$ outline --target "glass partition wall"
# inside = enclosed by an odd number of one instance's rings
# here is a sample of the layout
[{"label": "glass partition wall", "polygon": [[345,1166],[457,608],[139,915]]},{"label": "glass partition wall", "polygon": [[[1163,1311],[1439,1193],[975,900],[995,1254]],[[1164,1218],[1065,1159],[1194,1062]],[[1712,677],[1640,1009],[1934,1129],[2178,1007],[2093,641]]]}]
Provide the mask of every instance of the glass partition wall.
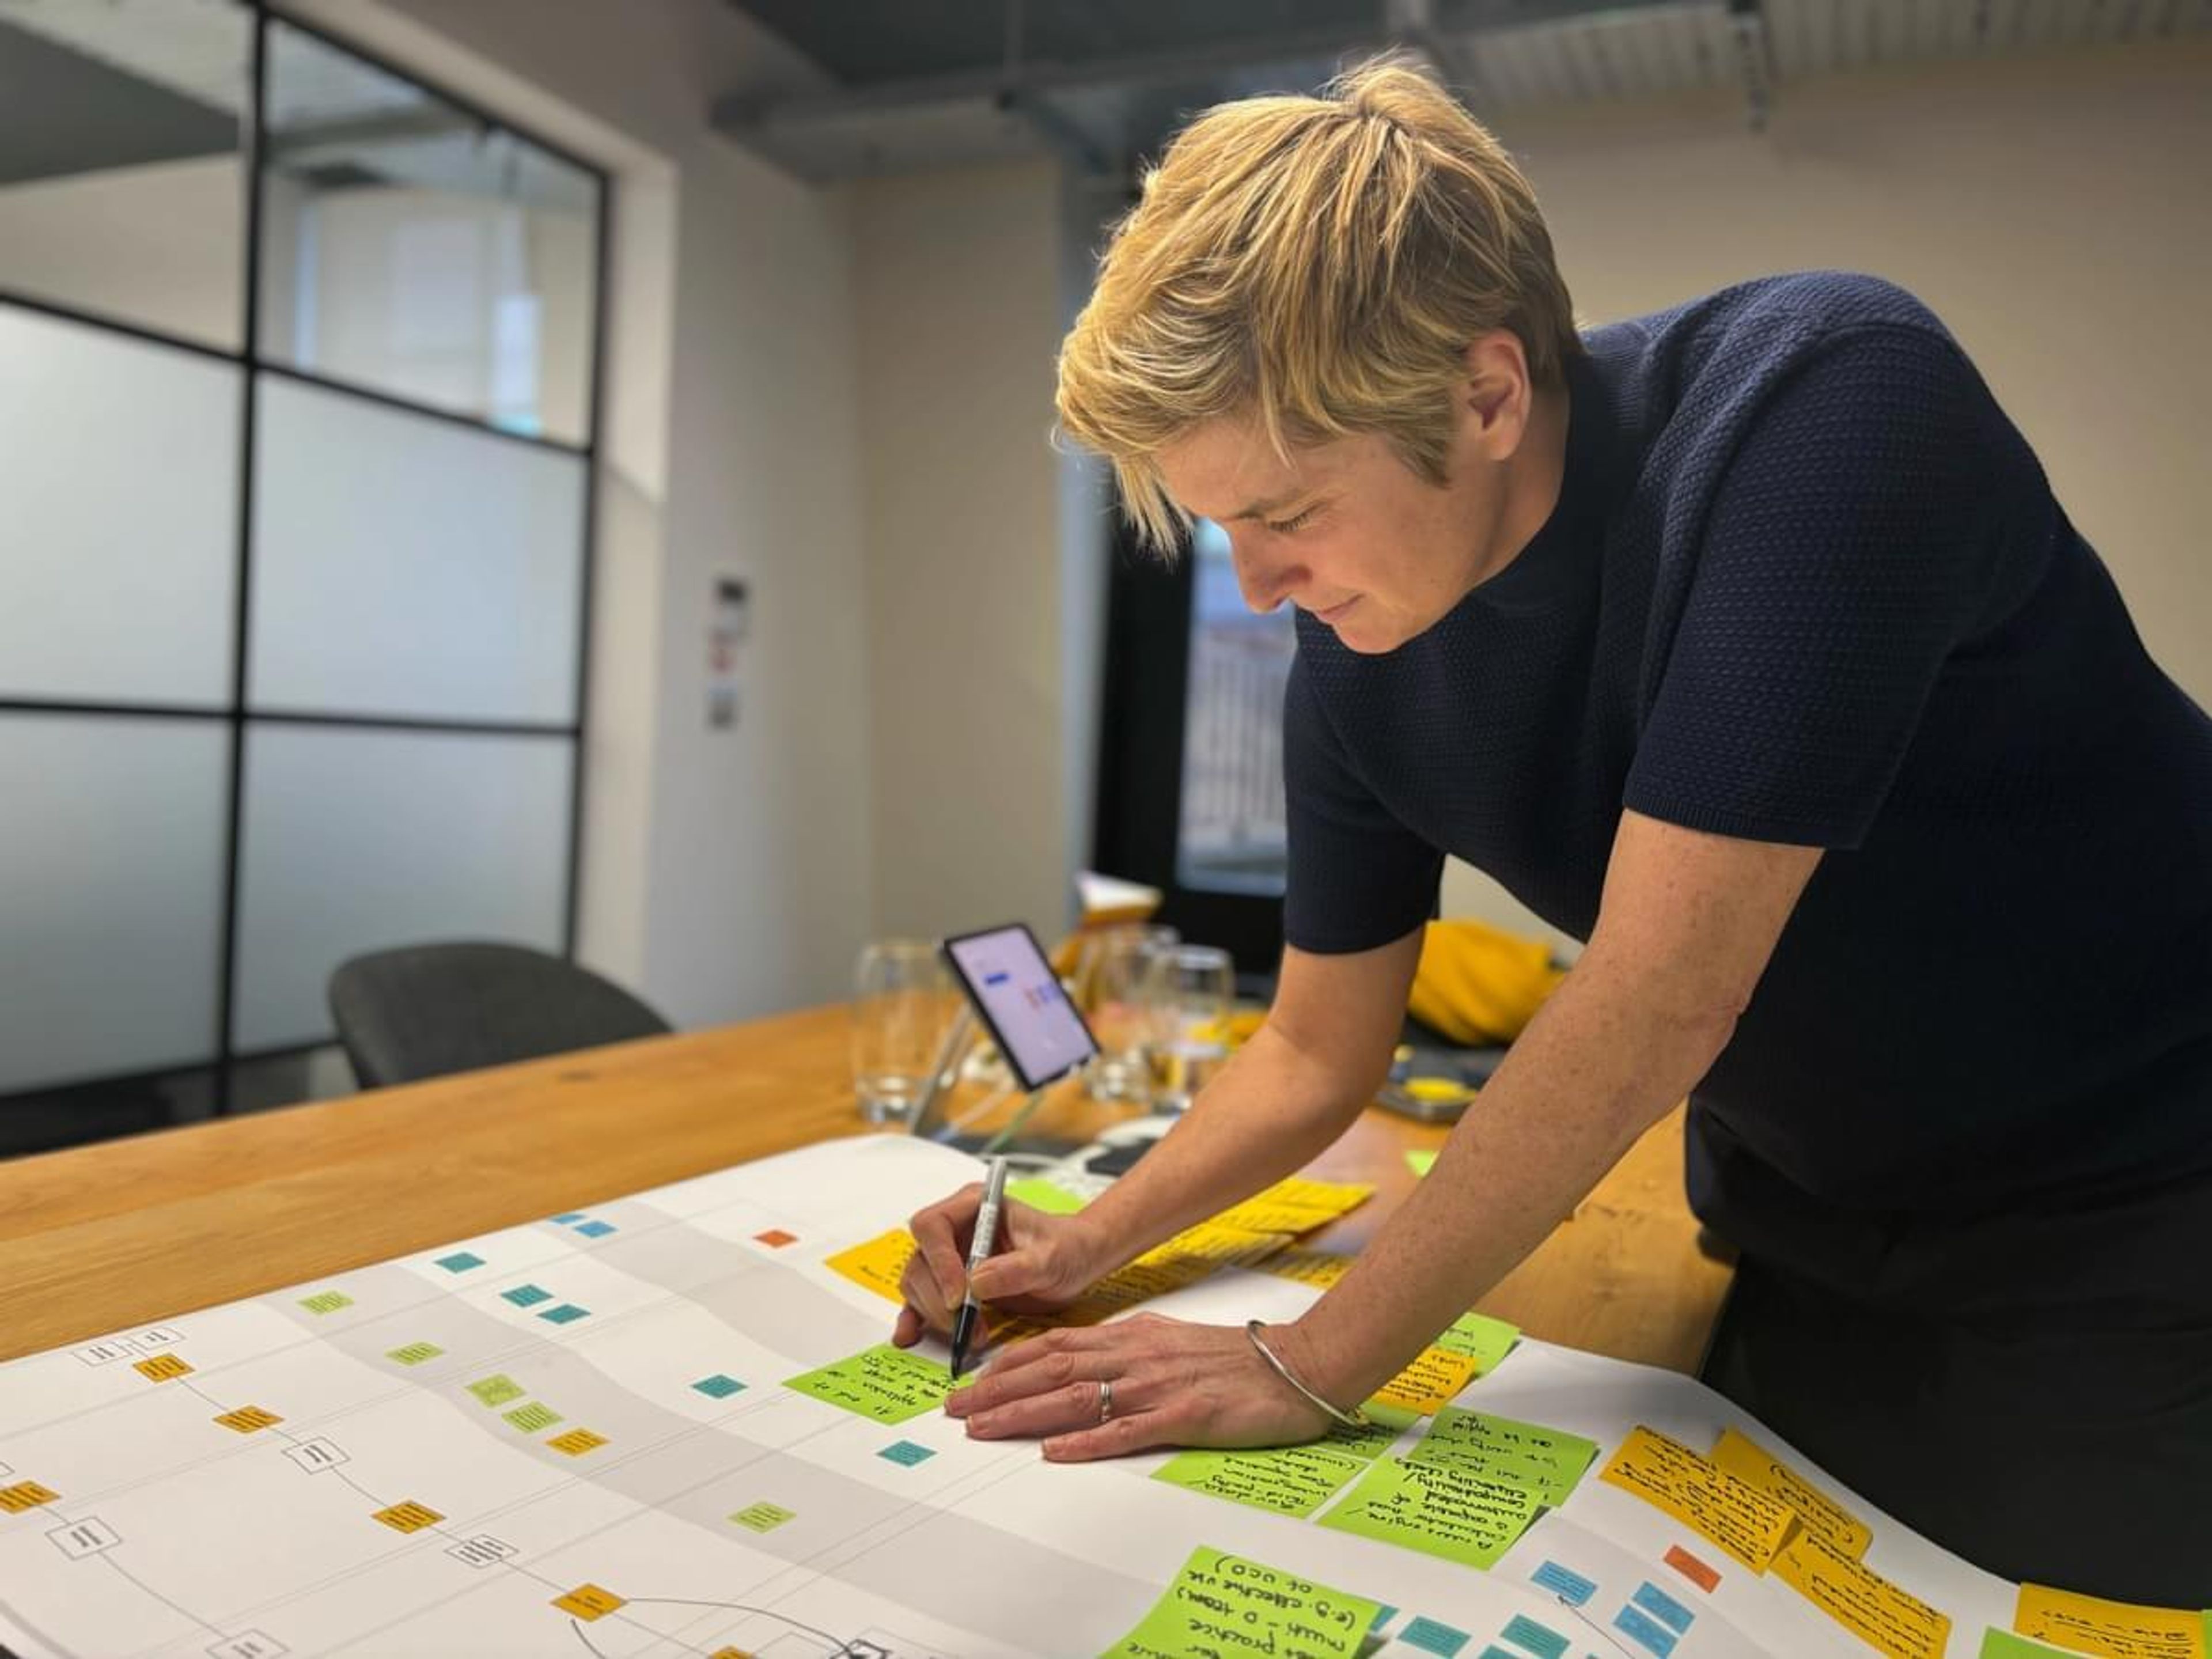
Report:
[{"label": "glass partition wall", "polygon": [[384,945],[462,937],[573,948],[607,184],[594,169],[420,82],[246,0],[0,0],[0,1152],[149,1126],[285,1092],[283,1063],[330,1042],[324,985],[341,960]]}]

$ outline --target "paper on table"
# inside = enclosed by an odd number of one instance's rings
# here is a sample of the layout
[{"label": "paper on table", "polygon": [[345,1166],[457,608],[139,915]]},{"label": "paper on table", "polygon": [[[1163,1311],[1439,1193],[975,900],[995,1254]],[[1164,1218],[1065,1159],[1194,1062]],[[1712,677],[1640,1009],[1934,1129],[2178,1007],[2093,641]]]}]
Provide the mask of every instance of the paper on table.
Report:
[{"label": "paper on table", "polygon": [[1986,1627],[1976,1659],[2075,1659],[2070,1653],[1995,1627]]},{"label": "paper on table", "polygon": [[1174,1582],[1134,1630],[1102,1656],[1102,1659],[1229,1659],[1229,1656],[1273,1655],[1277,1659],[1352,1659],[1380,1611],[1380,1604],[1213,1548],[1201,1547],[1193,1552]]},{"label": "paper on table", "polygon": [[2018,1633],[2109,1659],[2206,1659],[2207,1642],[2203,1613],[2191,1610],[2168,1609],[2105,1600],[2034,1584],[2022,1584],[2017,1599],[2014,1628]]},{"label": "paper on table", "polygon": [[1085,1207],[1087,1200],[1042,1178],[1030,1177],[1007,1182],[1005,1194],[1039,1210],[1055,1214],[1073,1214]]},{"label": "paper on table", "polygon": [[1601,1473],[1601,1479],[1644,1500],[1690,1527],[1756,1572],[1764,1573],[1796,1523],[1794,1512],[1778,1499],[1729,1474],[1683,1444],[1639,1424]]},{"label": "paper on table", "polygon": [[1424,1415],[1435,1412],[1456,1396],[1478,1373],[1477,1361],[1465,1356],[1450,1352],[1439,1346],[1431,1346],[1425,1350],[1375,1396],[1384,1403],[1408,1408]]},{"label": "paper on table", "polygon": [[1319,1525],[1373,1538],[1486,1570],[1494,1565],[1534,1520],[1541,1501],[1523,1486],[1443,1462],[1416,1463],[1392,1455],[1374,1463],[1346,1497],[1320,1518]]},{"label": "paper on table", "polygon": [[1732,1429],[1724,1430],[1711,1457],[1718,1468],[1781,1499],[1795,1511],[1808,1530],[1818,1534],[1844,1554],[1855,1559],[1863,1557],[1871,1540],[1871,1528],[1758,1443]]},{"label": "paper on table", "polygon": [[891,1231],[826,1258],[823,1265],[854,1283],[895,1303],[904,1304],[899,1280],[916,1247],[911,1234],[903,1228]]},{"label": "paper on table", "polygon": [[1528,1486],[1547,1505],[1555,1507],[1565,1501],[1596,1454],[1596,1443],[1566,1431],[1449,1406],[1439,1412],[1426,1436],[1407,1455],[1415,1462],[1450,1462]]},{"label": "paper on table", "polygon": [[1435,1346],[1445,1352],[1476,1360],[1478,1376],[1489,1374],[1502,1361],[1520,1335],[1518,1327],[1471,1311],[1463,1315],[1436,1339]]},{"label": "paper on table", "polygon": [[947,1366],[887,1344],[878,1344],[849,1358],[786,1380],[784,1386],[883,1424],[902,1423],[943,1403],[951,1387]]},{"label": "paper on table", "polygon": [[1892,1659],[1943,1659],[1951,1619],[1876,1573],[1819,1531],[1802,1528],[1773,1560],[1771,1572],[1860,1638]]}]

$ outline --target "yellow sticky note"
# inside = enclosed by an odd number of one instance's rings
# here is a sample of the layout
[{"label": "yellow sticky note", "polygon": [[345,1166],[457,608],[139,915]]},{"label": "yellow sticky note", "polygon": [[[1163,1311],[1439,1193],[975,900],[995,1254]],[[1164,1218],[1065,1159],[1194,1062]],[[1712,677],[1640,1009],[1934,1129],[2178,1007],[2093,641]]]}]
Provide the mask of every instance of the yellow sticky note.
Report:
[{"label": "yellow sticky note", "polygon": [[1330,1182],[1295,1176],[1285,1180],[1214,1217],[1214,1224],[1249,1231],[1298,1233],[1311,1231],[1348,1212],[1371,1195],[1373,1188],[1364,1184]]},{"label": "yellow sticky note", "polygon": [[1410,1409],[1422,1414],[1432,1414],[1453,1400],[1475,1376],[1479,1365],[1475,1359],[1431,1346],[1374,1396],[1385,1403]]},{"label": "yellow sticky note", "polygon": [[1772,1559],[1771,1576],[1785,1583],[1862,1640],[1892,1659],[1943,1659],[1951,1619],[1879,1575],[1820,1531],[1802,1528]]},{"label": "yellow sticky note", "polygon": [[2106,1659],[2208,1659],[2203,1616],[2200,1613],[2118,1602],[2033,1584],[2023,1584],[2018,1595],[2014,1628],[2020,1634]]},{"label": "yellow sticky note", "polygon": [[173,1379],[191,1373],[193,1369],[189,1364],[172,1354],[163,1354],[137,1362],[134,1368],[148,1378],[157,1382]]},{"label": "yellow sticky note", "polygon": [[1644,1425],[1637,1425],[1601,1474],[1601,1479],[1644,1500],[1713,1542],[1755,1572],[1764,1574],[1796,1523],[1794,1512],[1780,1500],[1726,1472],[1684,1445]]},{"label": "yellow sticky note", "polygon": [[593,1621],[625,1606],[625,1599],[593,1583],[586,1583],[555,1599],[550,1604],[586,1622]]},{"label": "yellow sticky note", "polygon": [[891,1302],[903,1304],[900,1279],[916,1247],[910,1233],[902,1229],[894,1230],[825,1259],[824,1266]]},{"label": "yellow sticky note", "polygon": [[1871,1540],[1870,1528],[1756,1443],[1730,1429],[1724,1431],[1711,1457],[1717,1467],[1781,1499],[1796,1512],[1808,1530],[1816,1533],[1844,1554],[1854,1559],[1862,1559]]},{"label": "yellow sticky note", "polygon": [[1340,1281],[1351,1269],[1352,1258],[1310,1248],[1294,1246],[1276,1252],[1258,1265],[1263,1272],[1327,1290]]},{"label": "yellow sticky note", "polygon": [[374,1513],[373,1518],[398,1532],[410,1534],[442,1521],[446,1517],[416,1501],[409,1500]]},{"label": "yellow sticky note", "polygon": [[256,1406],[248,1406],[217,1416],[212,1420],[240,1433],[251,1433],[273,1425],[283,1420],[281,1417]]},{"label": "yellow sticky note", "polygon": [[56,1501],[58,1494],[34,1481],[27,1480],[0,1488],[0,1512],[18,1513]]},{"label": "yellow sticky note", "polygon": [[569,1455],[577,1457],[609,1443],[605,1438],[587,1429],[576,1428],[550,1438],[546,1444]]},{"label": "yellow sticky note", "polygon": [[1286,1234],[1257,1233],[1224,1225],[1217,1219],[1186,1231],[1099,1280],[1060,1317],[1065,1324],[1093,1324],[1139,1304],[1200,1281],[1223,1266],[1255,1266],[1288,1242]]}]

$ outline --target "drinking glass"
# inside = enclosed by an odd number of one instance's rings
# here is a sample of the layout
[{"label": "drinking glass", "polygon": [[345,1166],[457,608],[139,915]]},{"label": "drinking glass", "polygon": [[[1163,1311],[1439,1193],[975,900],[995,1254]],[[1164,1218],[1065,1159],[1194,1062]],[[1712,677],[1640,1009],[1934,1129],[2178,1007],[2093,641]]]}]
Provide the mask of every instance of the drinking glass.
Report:
[{"label": "drinking glass", "polygon": [[1235,991],[1233,961],[1226,951],[1204,945],[1180,945],[1158,951],[1151,957],[1146,977],[1152,1091],[1157,1109],[1180,1112],[1222,1068],[1229,1055],[1229,1022]]},{"label": "drinking glass", "polygon": [[856,969],[851,1052],[855,1091],[862,1118],[871,1123],[909,1127],[957,1006],[951,980],[934,943],[895,938],[869,943],[860,953]]},{"label": "drinking glass", "polygon": [[1086,949],[1079,978],[1086,996],[1086,1012],[1101,1050],[1087,1069],[1085,1079],[1090,1096],[1100,1101],[1146,1104],[1152,1095],[1146,1050],[1151,1034],[1150,976],[1153,957],[1179,943],[1176,930],[1163,926],[1132,924],[1105,928],[1094,936]]}]

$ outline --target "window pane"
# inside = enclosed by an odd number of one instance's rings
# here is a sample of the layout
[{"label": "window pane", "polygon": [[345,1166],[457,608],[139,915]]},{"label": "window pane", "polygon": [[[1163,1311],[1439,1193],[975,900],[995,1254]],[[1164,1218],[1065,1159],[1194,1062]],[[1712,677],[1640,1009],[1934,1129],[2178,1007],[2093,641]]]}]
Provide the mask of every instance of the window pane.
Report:
[{"label": "window pane", "polygon": [[409,943],[481,938],[560,949],[566,896],[572,744],[569,740],[254,724],[248,732],[234,1044],[250,1050],[327,1040],[331,1032],[325,997],[329,974],[345,959],[363,951]]},{"label": "window pane", "polygon": [[234,350],[240,344],[245,188],[240,118],[248,101],[251,15],[246,8],[199,0],[0,0],[0,288]]},{"label": "window pane", "polygon": [[1188,889],[1262,894],[1282,892],[1286,865],[1286,824],[1281,750],[1282,709],[1296,635],[1289,607],[1261,616],[1246,608],[1237,584],[1226,533],[1210,520],[1200,520],[1193,535],[1194,580],[1176,882]]},{"label": "window pane", "polygon": [[189,1063],[214,1054],[228,801],[228,726],[216,720],[11,714],[0,715],[0,776],[14,781],[0,823],[0,1092]]},{"label": "window pane", "polygon": [[580,443],[586,437],[599,191],[595,178],[510,132],[279,22],[270,27],[259,349],[264,357],[527,432]]},{"label": "window pane", "polygon": [[585,466],[583,459],[274,377],[260,380],[249,696],[255,708],[377,715],[569,723],[575,718]]},{"label": "window pane", "polygon": [[0,554],[0,695],[63,700],[227,705],[230,698],[237,538],[239,396],[244,371],[217,361],[0,306],[0,494],[9,520]]}]

